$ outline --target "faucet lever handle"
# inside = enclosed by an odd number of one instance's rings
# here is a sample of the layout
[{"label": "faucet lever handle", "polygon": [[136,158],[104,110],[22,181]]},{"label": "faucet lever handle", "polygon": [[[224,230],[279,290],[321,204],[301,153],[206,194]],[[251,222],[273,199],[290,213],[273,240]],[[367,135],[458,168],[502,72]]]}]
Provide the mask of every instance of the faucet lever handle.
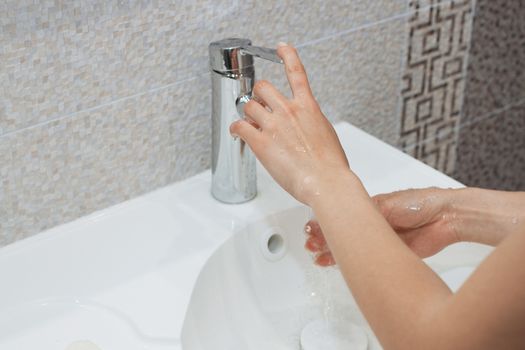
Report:
[{"label": "faucet lever handle", "polygon": [[241,47],[240,51],[241,55],[245,55],[248,54],[254,56],[271,61],[273,62],[282,64],[283,63],[282,59],[278,56],[277,51],[276,49],[255,46],[247,45],[249,46],[245,46]]}]

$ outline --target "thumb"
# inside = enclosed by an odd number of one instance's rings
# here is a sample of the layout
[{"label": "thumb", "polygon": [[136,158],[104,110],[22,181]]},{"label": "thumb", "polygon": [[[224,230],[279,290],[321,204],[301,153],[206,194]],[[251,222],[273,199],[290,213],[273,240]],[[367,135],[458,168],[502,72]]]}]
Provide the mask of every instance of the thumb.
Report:
[{"label": "thumb", "polygon": [[410,201],[413,196],[409,195],[411,190],[407,190],[403,191],[399,191],[386,194],[382,194],[371,197],[380,212],[390,225],[390,226],[396,230],[400,229],[413,228],[419,226],[421,223],[421,215],[423,214],[416,210],[410,210]]}]

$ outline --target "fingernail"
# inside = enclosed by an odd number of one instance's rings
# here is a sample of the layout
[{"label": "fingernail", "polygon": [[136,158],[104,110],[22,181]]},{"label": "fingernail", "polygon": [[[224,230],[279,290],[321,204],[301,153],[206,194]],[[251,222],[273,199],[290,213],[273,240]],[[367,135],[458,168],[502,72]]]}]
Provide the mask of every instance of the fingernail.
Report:
[{"label": "fingernail", "polygon": [[278,47],[288,46],[288,44],[284,42],[280,42],[277,44],[277,48]]}]

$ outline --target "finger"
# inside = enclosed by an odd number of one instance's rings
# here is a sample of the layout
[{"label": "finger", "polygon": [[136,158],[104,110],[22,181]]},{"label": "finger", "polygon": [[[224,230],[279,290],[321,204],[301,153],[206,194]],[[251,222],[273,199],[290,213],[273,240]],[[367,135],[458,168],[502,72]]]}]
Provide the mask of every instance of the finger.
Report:
[{"label": "finger", "polygon": [[244,108],[244,112],[247,117],[255,122],[262,130],[266,126],[268,121],[271,117],[271,113],[266,110],[262,105],[255,101],[252,100],[245,104]]},{"label": "finger", "polygon": [[319,236],[323,236],[321,228],[319,224],[316,220],[312,220],[308,221],[304,228],[305,233],[314,235]]},{"label": "finger", "polygon": [[322,252],[327,250],[327,245],[325,241],[321,238],[317,236],[309,236],[305,243],[305,248],[308,250],[312,252]]},{"label": "finger", "polygon": [[412,226],[410,222],[406,222],[406,215],[400,215],[400,205],[399,201],[403,191],[394,192],[385,194],[380,194],[372,197],[372,199],[381,213],[389,224],[395,229],[408,228]]},{"label": "finger", "polygon": [[260,80],[254,85],[253,93],[257,98],[262,100],[272,111],[279,110],[285,110],[287,105],[288,101],[270,82],[264,80]]},{"label": "finger", "polygon": [[392,193],[387,193],[389,194],[379,194],[371,197],[373,201],[383,214],[388,213],[391,208],[389,204],[391,204],[389,200],[392,195]]},{"label": "finger", "polygon": [[246,121],[256,129],[259,130],[261,130],[261,128],[259,124],[254,120],[250,117],[249,116],[245,118]]},{"label": "finger", "polygon": [[260,104],[266,110],[271,113],[272,112],[270,107],[268,106],[267,105],[264,101],[254,94],[252,94],[252,96],[251,100],[252,100]]},{"label": "finger", "polygon": [[262,133],[246,120],[237,120],[230,125],[230,132],[233,137],[239,137],[242,139],[254,150],[254,147],[258,145],[262,140]]},{"label": "finger", "polygon": [[320,254],[316,257],[315,262],[317,265],[325,267],[335,265],[336,263],[334,259],[332,254],[330,252],[326,252],[321,254]]},{"label": "finger", "polygon": [[288,81],[294,97],[311,97],[312,93],[305,69],[298,55],[297,51],[294,47],[281,43],[278,46],[277,53],[282,59],[285,65],[285,69]]}]

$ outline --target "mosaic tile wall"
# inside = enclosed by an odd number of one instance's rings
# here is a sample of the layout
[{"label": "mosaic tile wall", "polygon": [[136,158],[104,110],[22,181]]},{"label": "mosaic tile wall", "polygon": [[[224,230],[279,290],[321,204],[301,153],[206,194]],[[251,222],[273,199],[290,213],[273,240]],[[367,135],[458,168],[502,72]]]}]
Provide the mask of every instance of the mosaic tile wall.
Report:
[{"label": "mosaic tile wall", "polygon": [[[456,148],[460,131],[474,5],[474,1],[416,0],[351,0],[308,1],[202,0],[159,1],[125,0],[24,1],[6,0],[0,6],[0,246],[182,179],[210,167],[210,88],[207,63],[207,46],[210,41],[234,36],[251,38],[254,44],[272,46],[282,40],[298,47],[309,74],[313,89],[325,113],[333,121],[348,121],[448,173],[456,172]],[[258,61],[258,77],[270,80],[282,89],[287,89],[281,66]]]},{"label": "mosaic tile wall", "polygon": [[[380,135],[384,129],[379,126],[386,107],[370,104],[376,93],[395,107],[395,99],[381,92],[378,81],[383,78],[394,94],[400,66],[400,53],[404,43],[403,23],[409,14],[406,0],[307,1],[201,0],[156,1],[130,0],[74,0],[70,1],[9,0],[0,2],[0,246],[9,243],[203,171],[210,166],[210,100],[207,47],[211,41],[233,36],[250,38],[256,44],[269,46],[283,40],[299,46],[315,81],[315,87],[334,121],[345,115],[341,111],[350,100],[355,109],[366,110],[369,105],[375,119],[360,118],[357,123]],[[344,101],[333,95],[332,84],[336,67],[344,67],[349,80],[344,87],[350,96]],[[262,66],[258,76],[282,82],[281,66]],[[379,52],[389,43],[388,56],[376,57],[374,64],[367,65],[369,57]],[[375,70],[378,78],[368,79]],[[397,125],[393,116],[387,123]]]},{"label": "mosaic tile wall", "polygon": [[411,1],[409,6],[415,10],[408,22],[408,43],[404,67],[401,107],[400,145],[404,151],[432,166],[448,174],[454,174],[456,155],[456,146],[462,107],[470,39],[472,28],[473,2],[468,1],[454,1],[427,9],[421,9],[422,1]]},{"label": "mosaic tile wall", "polygon": [[[525,138],[525,20],[525,3],[520,0],[489,0],[441,2],[437,0],[424,1],[410,1],[409,6],[414,9],[414,14],[408,21],[407,49],[405,58],[400,107],[400,117],[401,123],[399,145],[405,152],[450,175],[469,186],[511,190],[525,190],[525,152],[523,146]],[[426,11],[424,5],[434,5]]]},{"label": "mosaic tile wall", "polygon": [[525,6],[525,2],[518,0],[478,0],[469,63],[467,85],[465,93],[465,106],[462,118],[457,151],[458,155],[455,176],[466,185],[509,190],[525,190]]}]

